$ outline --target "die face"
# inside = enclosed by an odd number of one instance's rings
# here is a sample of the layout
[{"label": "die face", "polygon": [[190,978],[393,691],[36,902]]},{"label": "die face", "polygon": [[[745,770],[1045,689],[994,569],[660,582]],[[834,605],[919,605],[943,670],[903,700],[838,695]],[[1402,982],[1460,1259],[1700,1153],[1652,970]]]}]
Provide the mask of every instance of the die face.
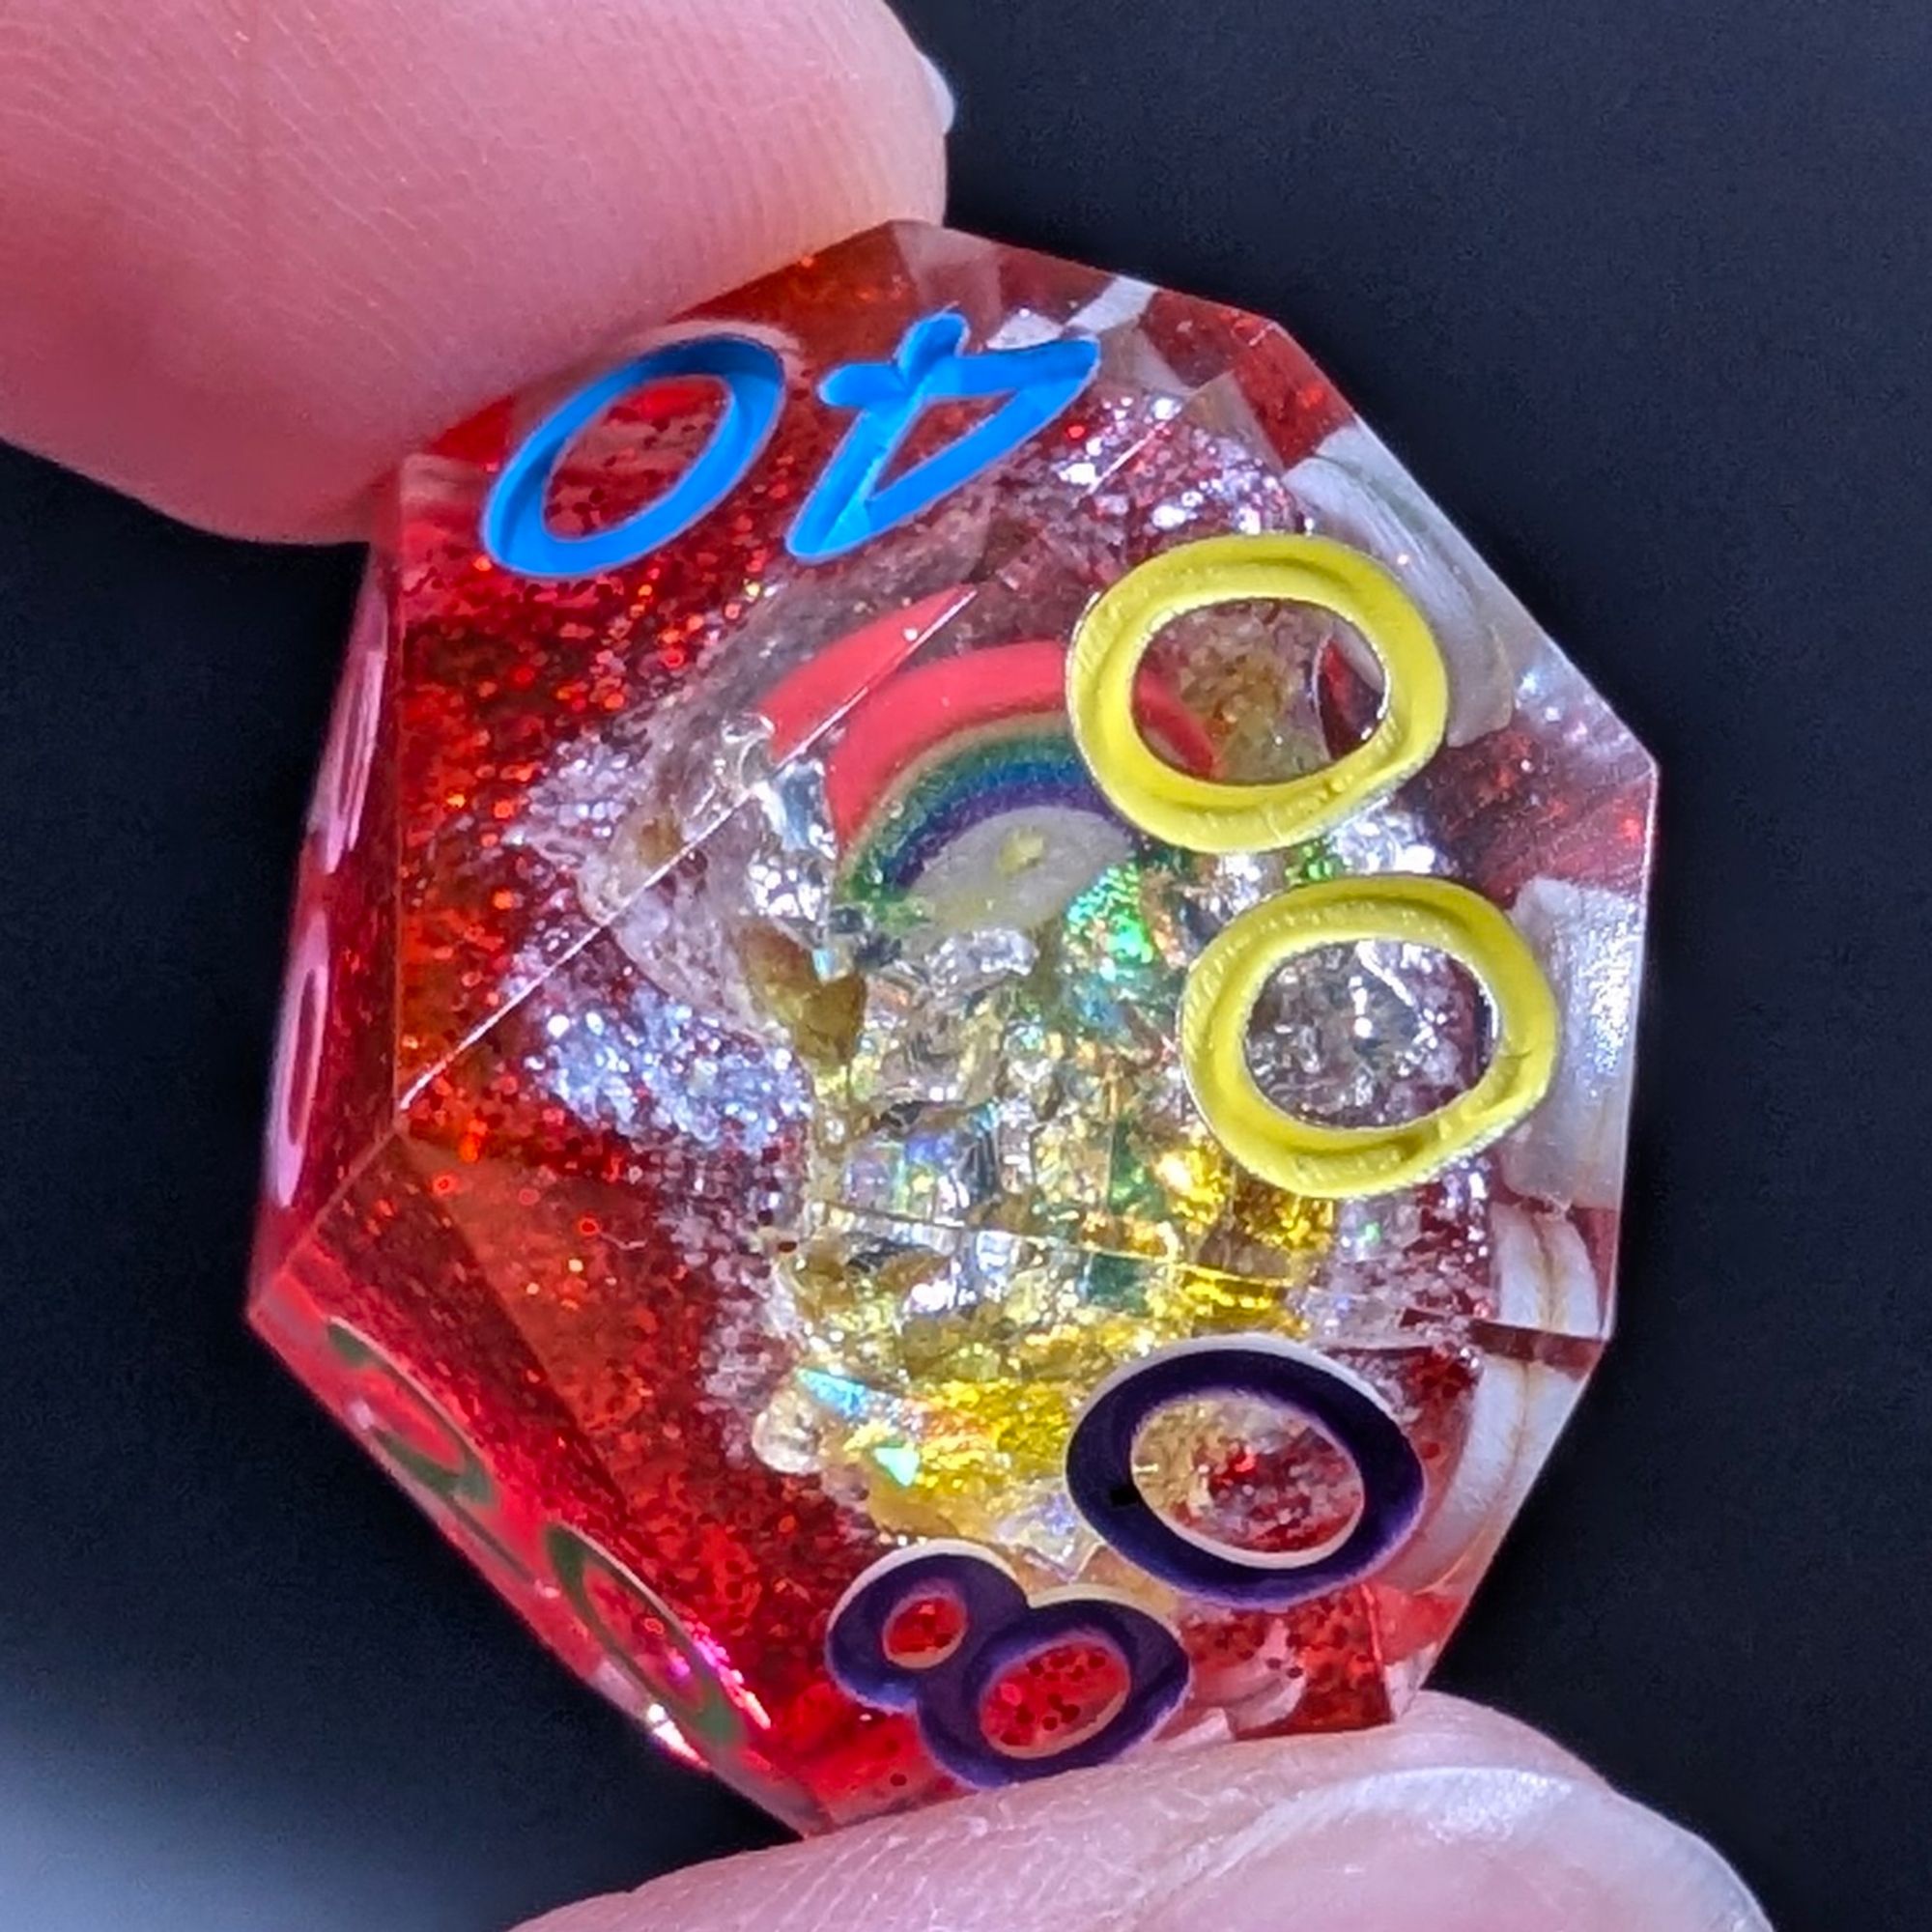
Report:
[{"label": "die face", "polygon": [[254,1302],[261,1328],[565,1659],[654,1730],[803,1829],[1191,1739],[1377,1722],[1413,1692],[1467,1601],[1608,1333],[1655,781],[1642,750],[1286,336],[1248,316],[959,235],[895,226],[810,259],[466,427],[404,467],[350,664],[303,867]]}]

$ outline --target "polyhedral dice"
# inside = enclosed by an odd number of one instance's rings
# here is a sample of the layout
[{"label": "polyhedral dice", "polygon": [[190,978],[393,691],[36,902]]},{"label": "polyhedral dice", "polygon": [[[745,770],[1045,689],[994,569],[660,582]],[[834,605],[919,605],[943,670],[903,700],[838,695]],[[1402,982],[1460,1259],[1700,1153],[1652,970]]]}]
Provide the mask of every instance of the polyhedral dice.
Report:
[{"label": "polyhedral dice", "polygon": [[805,1830],[1132,1753],[1390,1718],[1436,1658],[1598,1355],[1609,1322],[1655,776],[1642,750],[1287,336],[1248,315],[960,235],[899,225],[807,259],[462,427],[402,467],[371,565],[303,855],[252,1306],[261,1330],[559,1655],[656,1734]]}]

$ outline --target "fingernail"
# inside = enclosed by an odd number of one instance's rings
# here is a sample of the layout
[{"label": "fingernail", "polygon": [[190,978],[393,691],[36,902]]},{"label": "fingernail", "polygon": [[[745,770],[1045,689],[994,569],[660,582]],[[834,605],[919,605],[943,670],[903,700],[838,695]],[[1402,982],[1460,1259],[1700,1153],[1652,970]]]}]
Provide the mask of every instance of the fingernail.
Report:
[{"label": "fingernail", "polygon": [[952,89],[944,72],[932,59],[922,52],[920,58],[924,69],[940,121],[942,132],[950,132],[956,117],[956,99]]},{"label": "fingernail", "polygon": [[1223,1843],[1214,1873],[1134,1918],[1135,1932],[1187,1932],[1209,1922],[1221,1932],[1770,1932],[1769,1922],[1736,1874],[1701,1840],[1601,1786],[1565,1776],[1501,1767],[1437,1768],[1385,1773],[1298,1794],[1249,1824],[1239,1842]]}]

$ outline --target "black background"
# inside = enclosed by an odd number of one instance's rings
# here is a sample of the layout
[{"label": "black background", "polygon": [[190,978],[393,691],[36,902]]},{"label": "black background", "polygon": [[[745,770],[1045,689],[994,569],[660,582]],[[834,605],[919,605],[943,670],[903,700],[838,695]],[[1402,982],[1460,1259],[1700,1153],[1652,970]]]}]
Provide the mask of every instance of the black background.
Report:
[{"label": "black background", "polygon": [[[1886,4],[1355,0],[1345,6],[1199,0],[915,0],[904,11],[958,85],[954,221],[1242,304],[1287,320],[1661,756],[1666,810],[1620,1342],[1440,1680],[1530,1718],[1728,1849],[1784,1928],[1921,1927],[1932,1892],[1927,1523],[1932,1517],[1932,1283],[1927,1280],[1927,610],[1932,607],[1932,376],[1923,312],[1932,290],[1932,15],[1920,0]],[[189,533],[25,458],[0,452],[5,1140],[0,1145],[0,1924],[29,1932],[465,1932],[770,1835],[747,1809],[668,1767],[551,1662],[243,1332],[239,1313],[288,874],[351,593],[352,554],[247,550]]]}]

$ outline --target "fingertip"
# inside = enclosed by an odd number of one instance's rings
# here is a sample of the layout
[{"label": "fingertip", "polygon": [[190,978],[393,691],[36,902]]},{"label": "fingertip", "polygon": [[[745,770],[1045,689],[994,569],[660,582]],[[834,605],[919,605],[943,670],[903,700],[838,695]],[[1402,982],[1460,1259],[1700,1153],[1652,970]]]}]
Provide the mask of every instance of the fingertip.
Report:
[{"label": "fingertip", "polygon": [[242,31],[222,0],[165,0],[141,21],[134,60],[126,0],[25,0],[0,93],[0,232],[17,297],[0,316],[0,433],[204,526],[244,536],[356,535],[371,486],[396,458],[497,396],[580,358],[620,327],[659,319],[844,235],[895,216],[935,217],[943,201],[943,120],[925,64],[878,0],[524,0],[480,11],[461,0],[337,0],[327,23],[261,10]]},{"label": "fingertip", "polygon": [[1444,1698],[1425,1698],[1403,1723],[1374,1732],[1157,1752],[1098,1772],[1070,1774],[855,1828],[831,1838],[672,1875],[627,1898],[600,1899],[551,1916],[524,1932],[830,1932],[859,1921],[874,1932],[1188,1932],[1209,1923],[1226,1932],[1768,1932],[1762,1915],[1730,1869],[1702,1842],[1612,1792],[1557,1747],[1511,1719]]}]

